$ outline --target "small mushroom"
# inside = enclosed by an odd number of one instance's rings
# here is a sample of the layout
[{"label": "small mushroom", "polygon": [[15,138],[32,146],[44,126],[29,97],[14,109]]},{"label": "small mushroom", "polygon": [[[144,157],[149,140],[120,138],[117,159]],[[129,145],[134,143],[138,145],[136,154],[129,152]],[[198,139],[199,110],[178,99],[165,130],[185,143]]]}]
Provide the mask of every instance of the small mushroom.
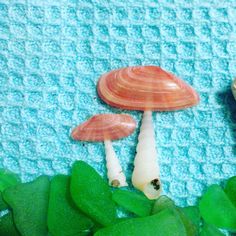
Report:
[{"label": "small mushroom", "polygon": [[99,96],[108,104],[114,107],[131,110],[139,110],[144,111],[142,124],[140,129],[139,140],[137,147],[137,152],[134,163],[134,169],[132,177],[132,182],[135,187],[143,192],[148,198],[153,199],[157,198],[160,194],[161,190],[161,184],[159,175],[159,166],[156,158],[157,154],[155,144],[155,135],[152,120],[152,111],[166,111],[177,110],[187,108],[197,104],[199,101],[199,97],[192,87],[170,73],[165,71],[159,67],[155,66],[137,66],[118,69],[105,74],[99,79],[97,88]]},{"label": "small mushroom", "polygon": [[127,186],[126,179],[112,145],[111,140],[119,139],[127,136],[131,134],[134,130],[136,126],[136,122],[131,116],[124,114],[100,114],[92,117],[88,120],[78,126],[73,130],[71,135],[74,140],[93,141],[95,142],[104,141],[105,147],[106,157],[107,175],[109,180],[109,184],[115,187]]}]

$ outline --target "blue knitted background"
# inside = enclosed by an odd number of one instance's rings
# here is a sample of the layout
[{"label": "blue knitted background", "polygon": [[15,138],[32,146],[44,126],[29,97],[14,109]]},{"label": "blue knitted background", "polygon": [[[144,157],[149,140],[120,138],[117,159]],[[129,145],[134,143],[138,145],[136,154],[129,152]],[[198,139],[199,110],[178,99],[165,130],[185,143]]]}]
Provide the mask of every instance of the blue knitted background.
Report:
[{"label": "blue knitted background", "polygon": [[[58,173],[67,173],[72,163],[78,159],[85,160],[101,173],[105,174],[103,143],[85,143],[72,141],[69,136],[71,128],[97,113],[109,112],[120,113],[118,109],[111,108],[99,100],[96,93],[96,83],[100,75],[112,69],[130,65],[142,65],[151,64],[158,65],[176,74],[181,78],[193,85],[200,95],[201,103],[197,107],[180,112],[154,113],[153,117],[155,125],[156,141],[161,167],[161,175],[164,186],[164,192],[175,199],[177,204],[183,205],[192,204],[208,185],[222,181],[236,173],[236,155],[235,151],[236,139],[236,104],[230,92],[230,84],[236,73],[236,0],[61,0],[0,0],[0,166],[21,174],[22,180],[27,181],[41,174],[52,175]],[[133,136],[114,142],[114,148],[119,156],[128,178],[130,179],[132,171],[138,132],[138,128]],[[141,112],[124,111],[140,122]]]}]

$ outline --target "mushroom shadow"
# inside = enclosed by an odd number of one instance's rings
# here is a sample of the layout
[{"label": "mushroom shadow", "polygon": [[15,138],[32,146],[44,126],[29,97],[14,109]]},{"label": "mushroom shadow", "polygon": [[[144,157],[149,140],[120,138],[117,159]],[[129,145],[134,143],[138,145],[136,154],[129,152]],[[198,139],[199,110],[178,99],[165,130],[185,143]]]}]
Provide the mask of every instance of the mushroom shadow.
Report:
[{"label": "mushroom shadow", "polygon": [[[217,93],[216,95],[217,101],[224,106],[228,114],[227,118],[228,120],[228,122],[227,122],[230,129],[230,134],[235,143],[236,143],[236,102],[233,96],[231,89],[230,88],[222,92]],[[234,145],[235,147],[233,150],[235,156],[236,154],[236,145]]]}]

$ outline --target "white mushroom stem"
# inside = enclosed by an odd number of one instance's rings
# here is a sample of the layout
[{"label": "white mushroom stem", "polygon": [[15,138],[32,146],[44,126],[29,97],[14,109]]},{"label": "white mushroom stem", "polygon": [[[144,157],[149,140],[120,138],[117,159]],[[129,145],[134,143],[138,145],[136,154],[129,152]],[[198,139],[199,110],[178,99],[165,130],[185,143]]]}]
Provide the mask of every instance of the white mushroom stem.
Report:
[{"label": "white mushroom stem", "polygon": [[145,111],[143,115],[142,124],[140,129],[140,133],[138,139],[138,144],[136,149],[137,153],[134,162],[134,170],[132,176],[132,182],[135,187],[140,190],[143,191],[146,196],[150,199],[155,199],[159,196],[161,191],[160,174],[159,166],[157,160],[157,153],[155,145],[155,136],[153,124],[152,119],[152,111]]},{"label": "white mushroom stem", "polygon": [[106,140],[104,141],[106,156],[106,160],[107,174],[109,182],[109,184],[115,187],[119,187],[128,186],[127,181],[126,183],[126,178],[123,172],[119,161],[116,155],[111,142],[110,140]]},{"label": "white mushroom stem", "polygon": [[234,79],[234,81],[232,83],[231,88],[233,95],[236,101],[236,79]]}]

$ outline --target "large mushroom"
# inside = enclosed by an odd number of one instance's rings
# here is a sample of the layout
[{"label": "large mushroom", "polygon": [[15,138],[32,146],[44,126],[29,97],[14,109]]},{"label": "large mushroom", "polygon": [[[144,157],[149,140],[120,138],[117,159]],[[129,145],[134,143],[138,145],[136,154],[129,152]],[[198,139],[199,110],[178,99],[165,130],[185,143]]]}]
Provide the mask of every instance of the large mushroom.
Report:
[{"label": "large mushroom", "polygon": [[138,139],[137,152],[134,163],[134,170],[132,176],[132,182],[135,187],[143,192],[148,198],[153,199],[157,198],[160,194],[161,188],[159,165],[157,161],[157,154],[155,144],[155,135],[152,120],[152,111],[169,111],[187,108],[196,105],[199,101],[199,97],[192,87],[170,73],[165,71],[159,67],[155,66],[136,66],[114,70],[101,76],[98,82],[97,90],[99,95],[103,101],[112,106],[118,108],[132,110],[139,110],[144,111],[142,123]]},{"label": "large mushroom", "polygon": [[126,179],[112,145],[111,140],[119,139],[127,136],[131,134],[134,130],[136,126],[135,120],[130,116],[126,114],[101,114],[91,117],[90,119],[73,129],[71,136],[75,140],[91,141],[96,142],[104,141],[105,147],[106,157],[107,175],[109,180],[109,184],[115,187],[127,186]]}]

